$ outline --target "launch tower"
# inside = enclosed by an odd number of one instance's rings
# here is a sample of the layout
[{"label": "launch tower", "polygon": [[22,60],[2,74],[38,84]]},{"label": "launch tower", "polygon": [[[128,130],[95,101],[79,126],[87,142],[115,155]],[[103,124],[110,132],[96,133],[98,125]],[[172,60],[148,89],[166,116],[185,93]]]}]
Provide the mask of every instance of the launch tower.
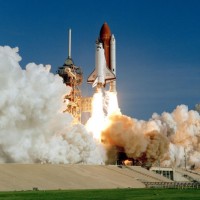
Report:
[{"label": "launch tower", "polygon": [[81,98],[82,100],[81,94],[81,90],[80,88],[83,81],[83,75],[82,71],[80,67],[75,66],[71,56],[71,29],[69,29],[69,40],[68,53],[68,57],[65,61],[63,65],[64,66],[59,67],[57,73],[63,78],[63,82],[67,85],[71,87],[72,89],[70,94],[65,96],[65,100],[69,101],[66,109],[64,112],[68,112],[72,114],[74,118],[74,123],[79,123],[81,120]]}]

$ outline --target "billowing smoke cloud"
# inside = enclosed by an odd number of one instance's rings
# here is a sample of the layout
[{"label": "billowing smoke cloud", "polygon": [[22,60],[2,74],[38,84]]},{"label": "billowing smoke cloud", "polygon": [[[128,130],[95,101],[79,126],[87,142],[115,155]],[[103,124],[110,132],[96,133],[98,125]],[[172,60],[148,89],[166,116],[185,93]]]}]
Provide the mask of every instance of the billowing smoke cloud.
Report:
[{"label": "billowing smoke cloud", "polygon": [[180,105],[170,114],[165,112],[160,116],[156,114],[152,115],[153,120],[160,121],[162,126],[166,126],[166,133],[170,143],[169,147],[169,151],[167,155],[168,159],[167,158],[163,160],[163,165],[170,166],[184,166],[186,165],[191,167],[200,168],[200,116],[198,112],[193,110],[188,110],[188,107],[185,105]]},{"label": "billowing smoke cloud", "polygon": [[9,162],[31,163],[35,162],[50,163],[103,163],[103,156],[101,152],[101,148],[96,144],[91,135],[88,134],[83,125],[72,125],[72,118],[70,114],[66,113],[62,113],[63,108],[67,106],[63,102],[63,95],[69,94],[70,88],[65,86],[60,77],[49,72],[50,66],[37,65],[33,63],[31,63],[26,66],[26,70],[22,70],[18,63],[21,59],[18,53],[18,48],[13,49],[7,46],[0,48],[0,163]]},{"label": "billowing smoke cloud", "polygon": [[110,123],[107,129],[102,132],[102,138],[105,143],[123,150],[129,158],[133,158],[139,160],[143,162],[153,162],[163,156],[163,154],[167,151],[168,147],[168,140],[165,135],[161,133],[161,130],[157,124],[153,121],[146,122],[144,121],[140,121],[131,118],[124,115],[113,115],[109,117]]},{"label": "billowing smoke cloud", "polygon": [[109,117],[109,125],[102,133],[102,139],[105,143],[108,150],[108,157],[112,162],[117,160],[116,154],[120,149],[126,153],[127,157],[143,162],[142,163],[149,162],[153,163],[156,161],[161,161],[161,166],[179,166],[177,167],[185,166],[199,168],[200,166],[200,116],[198,112],[191,110],[189,111],[187,106],[183,105],[180,105],[171,113],[164,112],[162,115],[154,114],[149,121],[138,121],[137,119],[133,119],[123,115],[113,115]]}]

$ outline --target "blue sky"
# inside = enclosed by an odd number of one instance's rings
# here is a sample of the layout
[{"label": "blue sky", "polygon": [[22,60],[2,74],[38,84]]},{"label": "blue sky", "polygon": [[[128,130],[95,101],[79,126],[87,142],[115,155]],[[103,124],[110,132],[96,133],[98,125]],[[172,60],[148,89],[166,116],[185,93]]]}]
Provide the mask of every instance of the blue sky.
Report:
[{"label": "blue sky", "polygon": [[0,46],[8,45],[12,47],[18,46],[22,57],[21,66],[23,67],[30,62],[34,62],[37,64],[51,64],[53,73],[57,71],[58,66],[62,66],[68,54],[68,28],[72,28],[72,57],[76,65],[82,68],[84,74],[83,97],[91,94],[91,86],[86,84],[86,80],[89,74],[93,71],[95,62],[95,41],[98,36],[101,27],[104,22],[107,22],[112,32],[115,36],[117,44],[117,87],[119,103],[122,113],[138,119],[149,119],[154,112],[161,113],[164,111],[171,112],[177,105],[184,104],[188,105],[189,109],[193,109],[196,103],[200,103],[200,5],[200,1],[196,0],[127,0],[123,1],[115,0],[104,0],[100,1],[90,0],[81,1],[77,0],[70,1],[66,0],[53,0],[49,1],[45,0],[0,0]]}]

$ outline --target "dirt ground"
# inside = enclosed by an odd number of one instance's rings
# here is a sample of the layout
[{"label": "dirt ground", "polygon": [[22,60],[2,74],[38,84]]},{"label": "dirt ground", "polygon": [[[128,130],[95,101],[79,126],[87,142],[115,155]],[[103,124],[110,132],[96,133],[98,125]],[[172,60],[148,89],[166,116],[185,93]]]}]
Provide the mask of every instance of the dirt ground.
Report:
[{"label": "dirt ground", "polygon": [[129,168],[125,167],[121,167],[114,165],[69,165],[41,164],[0,164],[0,191],[11,191],[32,190],[36,189],[41,190],[47,190],[70,189],[95,189],[118,188],[144,188],[145,186],[140,180],[151,181],[165,181],[169,180],[154,173],[141,168],[142,167],[133,167]]}]

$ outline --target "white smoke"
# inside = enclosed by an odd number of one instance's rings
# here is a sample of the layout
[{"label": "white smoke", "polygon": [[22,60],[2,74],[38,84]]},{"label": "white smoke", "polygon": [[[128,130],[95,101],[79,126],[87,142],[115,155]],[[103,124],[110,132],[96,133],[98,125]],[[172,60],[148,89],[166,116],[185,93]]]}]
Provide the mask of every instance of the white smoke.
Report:
[{"label": "white smoke", "polygon": [[25,70],[22,70],[19,64],[21,58],[18,53],[18,48],[11,48],[7,46],[3,47],[0,46],[0,163],[9,162],[31,163],[35,162],[50,163],[93,163],[97,164],[103,162],[103,156],[101,152],[101,147],[99,147],[81,124],[77,125],[72,125],[72,116],[68,113],[62,113],[63,108],[67,106],[63,102],[63,95],[69,94],[70,88],[63,84],[62,78],[49,72],[50,70],[50,66],[37,65],[33,63],[28,64]]},{"label": "white smoke", "polygon": [[200,116],[198,112],[193,110],[188,110],[188,107],[185,105],[179,105],[171,114],[164,112],[161,116],[157,115],[153,115],[153,120],[157,120],[161,122],[161,126],[166,128],[166,133],[170,143],[169,148],[168,159],[164,160],[163,163],[165,165],[179,166],[178,167],[187,165],[188,166],[192,166],[198,168],[200,167]]}]

